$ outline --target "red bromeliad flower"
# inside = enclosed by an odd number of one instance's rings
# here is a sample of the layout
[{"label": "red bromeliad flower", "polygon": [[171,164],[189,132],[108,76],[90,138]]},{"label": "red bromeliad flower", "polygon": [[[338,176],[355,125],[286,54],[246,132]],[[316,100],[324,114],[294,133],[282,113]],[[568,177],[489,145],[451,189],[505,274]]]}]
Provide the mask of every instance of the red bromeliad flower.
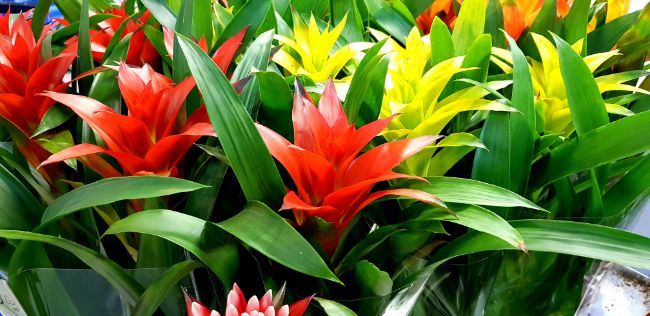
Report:
[{"label": "red bromeliad flower", "polygon": [[[30,138],[46,113],[55,102],[39,94],[45,90],[58,91],[64,91],[70,83],[62,83],[63,78],[77,55],[69,52],[76,50],[74,46],[69,47],[57,56],[49,58],[42,57],[41,52],[44,40],[51,30],[52,25],[46,25],[40,38],[36,40],[32,31],[31,25],[21,13],[11,25],[9,21],[9,12],[0,19],[0,116],[13,125],[16,129],[11,134],[17,147],[26,158],[32,166],[36,166],[49,156],[49,152],[44,149],[35,141]],[[41,172],[46,179],[50,180],[46,172]]]},{"label": "red bromeliad flower", "polygon": [[318,217],[334,225],[337,234],[329,240],[320,240],[323,247],[330,253],[334,250],[343,231],[363,208],[375,200],[390,195],[404,196],[435,205],[445,206],[438,198],[425,192],[409,189],[400,189],[386,190],[370,193],[374,185],[379,182],[401,178],[424,179],[391,171],[403,161],[429,145],[439,137],[427,136],[385,143],[357,156],[366,145],[387,126],[393,117],[377,120],[358,129],[349,124],[330,78],[317,108],[301,89],[297,87],[292,113],[294,133],[294,145],[275,132],[261,125],[257,126],[270,152],[286,169],[296,184],[296,191],[289,191],[284,200],[283,209],[292,209],[298,225],[302,225],[307,218]]},{"label": "red bromeliad flower", "polygon": [[[155,65],[159,63],[160,57],[152,43],[147,39],[142,27],[147,21],[151,15],[150,11],[146,11],[137,19],[130,19],[128,22],[129,15],[125,12],[124,4],[119,8],[109,8],[104,12],[116,16],[98,23],[99,30],[91,29],[89,32],[91,44],[92,58],[99,63],[103,60],[107,47],[121,25],[126,22],[127,23],[120,36],[121,39],[130,34],[129,47],[126,58],[126,62],[132,65],[143,66],[144,64]],[[75,36],[69,40],[66,44],[76,43],[79,38]],[[64,20],[58,20],[64,24],[69,24]]]},{"label": "red bromeliad flower", "polygon": [[[175,86],[169,78],[155,72],[148,64],[141,68],[131,68],[122,63],[118,73],[118,82],[128,110],[128,115],[117,114],[114,110],[95,100],[84,96],[47,92],[45,95],[69,107],[87,123],[105,143],[107,148],[89,144],[81,144],[63,150],[53,155],[40,165],[45,165],[73,158],[84,157],[81,161],[104,177],[112,177],[124,175],[135,175],[154,174],[168,176],[178,176],[177,165],[190,147],[202,136],[216,136],[210,123],[204,106],[199,107],[183,124],[178,125],[180,111],[186,97],[196,84],[191,76]],[[121,174],[96,154],[105,154],[113,157],[124,170]]]},{"label": "red bromeliad flower", "polygon": [[[302,300],[296,302],[290,305],[284,305],[280,306],[281,302],[274,306],[273,302],[272,291],[270,290],[260,299],[253,295],[247,302],[242,290],[235,283],[227,298],[227,307],[224,316],[302,316],[306,310],[312,297],[308,297]],[[212,311],[185,293],[186,306],[189,316],[220,316],[220,312]]]}]

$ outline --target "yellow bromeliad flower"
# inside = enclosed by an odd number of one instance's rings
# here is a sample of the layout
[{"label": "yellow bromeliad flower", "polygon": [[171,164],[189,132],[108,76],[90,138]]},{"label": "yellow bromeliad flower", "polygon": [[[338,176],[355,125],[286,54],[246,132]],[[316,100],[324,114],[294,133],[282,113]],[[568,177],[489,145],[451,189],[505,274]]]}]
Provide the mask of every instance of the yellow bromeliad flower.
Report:
[{"label": "yellow bromeliad flower", "polygon": [[[535,96],[535,107],[541,122],[537,127],[544,127],[540,131],[567,136],[571,134],[575,129],[572,123],[572,119],[566,93],[565,86],[560,69],[559,58],[556,48],[548,39],[538,34],[532,34],[542,61],[530,60],[530,66]],[[622,83],[635,78],[628,73],[618,73],[616,74],[602,76],[595,79],[601,93],[609,91],[624,91],[644,93],[649,94],[645,90]],[[511,73],[512,58],[509,51],[498,48],[493,48],[492,61],[496,64],[506,73]],[[588,66],[592,73],[610,58],[618,54],[617,50],[590,55],[583,58],[584,62]],[[606,109],[608,113],[627,116],[635,114],[623,106],[606,102]],[[582,46],[582,40],[571,46],[576,52],[580,53]]]},{"label": "yellow bromeliad flower", "polygon": [[[475,86],[457,91],[443,98],[441,94],[454,75],[470,69],[462,67],[463,57],[454,57],[429,67],[431,56],[431,48],[428,35],[423,37],[415,27],[407,37],[405,48],[389,39],[387,46],[392,52],[386,83],[386,87],[380,117],[384,118],[397,115],[389,124],[382,134],[389,141],[412,138],[420,136],[441,134],[446,126],[459,112],[479,110],[514,111],[515,109],[499,102],[483,99],[489,92],[482,88]],[[402,166],[411,174],[424,176],[439,174],[440,170],[429,170],[429,164],[433,155],[438,147],[449,146],[468,146],[481,147],[480,141],[474,135],[467,133],[457,133],[448,136],[439,143],[407,160]],[[499,81],[485,84],[491,88],[498,90],[510,84],[510,81]],[[375,36],[382,40],[385,35],[374,31]]]},{"label": "yellow bromeliad flower", "polygon": [[[630,0],[607,0],[605,23],[608,23],[615,19],[628,13],[630,5]],[[596,27],[598,20],[596,16],[598,14],[594,14],[594,15],[588,25],[588,32],[593,31]]]},{"label": "yellow bromeliad flower", "polygon": [[347,63],[367,45],[356,45],[361,43],[355,43],[346,45],[338,49],[335,47],[338,39],[342,32],[346,22],[346,16],[342,19],[340,23],[330,30],[328,25],[321,33],[313,15],[310,17],[309,26],[296,14],[294,14],[293,39],[280,35],[274,37],[283,45],[282,49],[275,53],[273,57],[273,61],[283,67],[293,75],[306,75],[313,81],[317,83],[324,82],[331,76],[336,76]]}]

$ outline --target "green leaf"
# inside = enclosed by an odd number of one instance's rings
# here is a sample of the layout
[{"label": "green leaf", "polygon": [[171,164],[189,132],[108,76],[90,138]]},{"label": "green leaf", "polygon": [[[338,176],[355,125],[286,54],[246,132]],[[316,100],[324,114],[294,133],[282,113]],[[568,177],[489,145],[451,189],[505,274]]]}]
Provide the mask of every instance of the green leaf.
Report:
[{"label": "green leaf", "polygon": [[103,277],[116,289],[123,295],[130,304],[135,304],[143,291],[142,286],[117,264],[94,251],[71,241],[58,237],[22,231],[0,230],[0,237],[9,239],[13,239],[33,241],[49,244],[63,249],[70,252]]},{"label": "green leaf", "polygon": [[341,304],[337,302],[317,297],[313,299],[315,299],[321,306],[325,312],[329,316],[358,316],[353,311]]},{"label": "green leaf", "polygon": [[483,34],[485,22],[487,5],[485,0],[468,0],[463,2],[463,4],[458,15],[452,35],[456,56],[460,56],[465,54],[470,46],[476,38]]},{"label": "green leaf", "polygon": [[416,17],[420,15],[436,1],[434,0],[403,0],[404,4],[408,7],[413,16]]},{"label": "green leaf", "polygon": [[255,40],[246,50],[241,60],[235,69],[231,78],[231,82],[236,82],[243,79],[248,76],[254,71],[266,71],[270,56],[271,46],[274,34],[274,30],[270,30],[258,36]]},{"label": "green leaf", "polygon": [[111,203],[122,200],[137,199],[156,197],[197,190],[205,187],[205,186],[186,180],[171,177],[149,176],[134,176],[130,177],[123,177],[103,179],[93,183],[85,185],[69,192],[56,199],[45,211],[41,220],[41,224],[43,225],[74,212],[93,206],[102,205]]},{"label": "green leaf", "polygon": [[34,34],[34,38],[36,39],[40,38],[43,28],[45,20],[49,12],[50,7],[52,3],[52,0],[40,0],[34,9],[33,14],[31,21],[31,27]]},{"label": "green leaf", "polygon": [[[111,70],[107,70],[96,74],[88,94],[90,97],[107,105],[114,109],[120,109],[121,105],[121,96],[116,76],[117,71]],[[104,65],[112,65],[126,58],[129,47],[132,34],[127,34],[115,47],[110,56],[105,57]]]},{"label": "green leaf", "polygon": [[466,146],[486,149],[484,145],[481,142],[479,138],[470,133],[454,133],[445,137],[441,141],[434,145],[434,147],[449,147]]},{"label": "green leaf", "polygon": [[573,50],[569,44],[558,37],[554,36],[557,48],[562,76],[566,90],[568,103],[571,110],[572,121],[579,136],[589,131],[608,123],[609,121],[605,105],[595,80],[590,70],[581,57]]},{"label": "green leaf", "polygon": [[68,21],[73,22],[79,21],[80,17],[80,13],[81,7],[80,1],[76,0],[54,0],[54,2],[62,14],[64,18]]},{"label": "green leaf", "polygon": [[362,298],[359,303],[359,313],[363,315],[378,315],[379,313],[388,302],[388,300],[392,291],[393,283],[388,273],[381,270],[373,264],[365,260],[356,264],[353,273],[356,283],[359,288],[359,295]]},{"label": "green leaf", "polygon": [[192,74],[195,78],[198,86],[203,95],[208,114],[225,152],[239,181],[247,200],[259,200],[275,207],[280,205],[285,192],[279,173],[271,156],[253,122],[227,78],[204,52],[190,40],[178,35],[180,45],[187,60]]},{"label": "green leaf", "polygon": [[364,0],[369,14],[375,22],[389,34],[398,41],[404,44],[407,36],[415,24],[415,20],[408,10],[400,0],[385,1],[381,0]]},{"label": "green leaf", "polygon": [[[585,257],[612,262],[628,266],[649,269],[650,265],[650,239],[630,232],[594,224],[567,221],[551,220],[519,220],[510,222],[513,227],[518,230],[523,237],[527,246],[530,251],[552,252]],[[467,254],[491,250],[515,250],[513,246],[497,238],[481,232],[471,232],[442,247],[433,257],[434,267],[441,264],[452,258]]]},{"label": "green leaf", "polygon": [[244,210],[227,220],[216,224],[221,228],[241,240],[246,244],[273,260],[281,264],[299,272],[340,283],[340,281],[334,274],[312,246],[284,219],[265,205],[259,202],[254,201],[248,203]]},{"label": "green leaf", "polygon": [[[535,115],[532,82],[527,60],[512,38],[506,35],[510,45],[513,58],[513,79],[512,106],[518,109],[521,113],[505,113],[491,112],[481,132],[481,140],[488,150],[477,149],[472,172],[472,178],[497,185],[521,194],[525,194],[533,154],[535,133]],[[511,216],[506,209],[504,218],[518,217],[516,213]]]},{"label": "green leaf", "polygon": [[[77,62],[77,74],[80,74],[89,71],[93,68],[93,62],[90,39],[89,28],[89,13],[88,0],[82,0],[80,15],[79,21],[80,21],[78,36],[78,48],[77,53],[78,57]],[[92,83],[92,76],[84,78],[78,80],[79,90],[80,94],[87,95]]]},{"label": "green leaf", "polygon": [[557,0],[548,0],[543,2],[543,4],[535,20],[528,31],[525,31],[520,39],[521,48],[526,55],[534,59],[539,60],[541,59],[535,43],[532,36],[532,33],[539,34],[551,40],[551,32],[556,32],[560,30],[556,30],[559,26],[559,22],[556,22],[557,18]]},{"label": "green leaf", "polygon": [[370,86],[371,81],[370,78],[385,68],[387,68],[382,65],[389,62],[389,59],[383,55],[379,55],[381,49],[385,43],[383,39],[368,50],[356,69],[348,90],[343,107],[347,115],[349,121],[352,123],[356,121],[358,114],[363,102],[363,98]]},{"label": "green leaf", "polygon": [[[504,33],[500,30],[504,28],[504,21],[502,5],[500,0],[489,0],[486,11],[486,16],[484,32],[491,35],[493,42],[493,46],[502,48],[506,48],[506,39]],[[535,20],[540,19],[537,16]],[[551,0],[545,2],[550,2]]]},{"label": "green leaf", "polygon": [[212,23],[212,0],[193,0],[192,21],[192,33],[193,37],[199,39],[202,37],[204,37],[209,48],[212,46],[214,33]]},{"label": "green leaf", "polygon": [[534,165],[533,174],[537,176],[532,178],[530,186],[533,191],[566,176],[603,165],[607,163],[638,154],[650,149],[650,142],[646,141],[650,131],[650,112],[643,112],[632,116],[623,118],[593,130],[566,142],[554,149],[546,156],[542,158]]},{"label": "green leaf", "polygon": [[73,112],[62,106],[53,106],[48,110],[44,116],[36,129],[33,133],[31,137],[33,138],[38,136],[41,134],[59,126],[67,120],[73,115]]},{"label": "green leaf", "polygon": [[589,18],[590,0],[576,0],[571,6],[571,8],[567,16],[564,21],[563,27],[564,33],[563,39],[572,44],[577,42],[577,41],[586,37],[588,20]]},{"label": "green leaf", "polygon": [[[193,0],[188,0],[182,2],[176,21],[175,30],[177,32],[174,37],[174,42],[173,49],[174,57],[172,61],[172,77],[175,83],[179,83],[187,77],[189,76],[190,70],[179,43],[179,35],[187,37],[191,37],[193,15],[192,14]],[[192,108],[188,106],[190,97],[188,95],[188,100],[186,100],[186,106],[191,113]]]},{"label": "green leaf", "polygon": [[449,177],[426,177],[429,183],[418,182],[408,186],[413,189],[420,190],[433,194],[445,202],[453,203],[472,204],[489,206],[508,207],[523,207],[531,209],[543,211],[543,209],[525,198],[513,192],[501,187],[491,184],[475,180],[469,179]]},{"label": "green leaf", "polygon": [[0,165],[0,198],[3,202],[0,205],[0,229],[30,230],[37,226],[38,220],[38,213],[42,211],[42,207],[39,202],[16,176],[2,165]]},{"label": "green leaf", "polygon": [[468,154],[475,149],[474,147],[463,146],[459,147],[444,147],[434,155],[431,159],[429,163],[429,168],[427,174],[429,176],[439,176],[443,175],[464,157]]},{"label": "green leaf", "polygon": [[180,262],[171,267],[157,280],[147,288],[139,299],[133,310],[131,315],[136,316],[146,316],[153,315],[168,294],[176,285],[180,281],[188,274],[195,269],[202,267],[203,265],[200,261],[190,260],[191,261]]},{"label": "green leaf", "polygon": [[453,214],[436,209],[429,206],[423,206],[422,214],[417,218],[422,219],[432,219],[453,222],[460,225],[495,236],[508,243],[512,246],[525,251],[526,246],[519,232],[515,229],[505,220],[493,212],[485,208],[473,205],[460,205],[456,206],[450,205]]},{"label": "green leaf", "polygon": [[185,209],[184,213],[190,215],[197,217],[204,220],[207,220],[211,217],[219,191],[227,170],[229,169],[228,165],[221,161],[216,159],[207,159],[207,161],[199,166],[199,164],[194,164],[199,168],[198,175],[191,179],[209,187],[191,192],[185,205]]},{"label": "green leaf", "polygon": [[[346,271],[346,269],[351,267],[378,246],[390,237],[397,233],[401,232],[405,230],[399,223],[395,225],[389,225],[381,227],[371,232],[364,238],[353,246],[350,250],[345,253],[339,264],[335,269],[336,274],[340,274]],[[339,252],[336,251],[333,258],[333,262],[336,262],[339,256]],[[343,248],[339,247],[337,250]]]},{"label": "green leaf", "polygon": [[274,72],[259,72],[255,74],[260,90],[260,97],[262,109],[262,116],[261,123],[282,135],[289,140],[293,130],[291,117],[293,100],[293,94],[289,86],[283,77]]},{"label": "green leaf", "polygon": [[440,18],[436,16],[433,21],[431,25],[430,38],[435,40],[431,41],[431,50],[432,54],[431,59],[431,64],[436,65],[441,62],[455,56],[455,51],[452,36],[447,26]]},{"label": "green leaf", "polygon": [[169,56],[166,48],[164,44],[164,37],[163,33],[159,29],[155,28],[150,25],[144,25],[143,28],[146,37],[156,50],[162,59],[164,63],[170,66],[173,66],[173,62]]},{"label": "green leaf", "polygon": [[344,16],[347,16],[346,23],[341,35],[346,39],[348,43],[356,42],[360,42],[364,40],[363,36],[364,30],[363,21],[357,6],[357,1],[339,0],[330,0],[330,4],[333,9],[331,13],[331,24],[336,25],[341,22]]},{"label": "green leaf", "polygon": [[642,160],[637,163],[635,167],[626,174],[613,186],[609,189],[603,197],[603,207],[604,213],[603,215],[605,218],[617,215],[644,193],[647,194],[650,187],[650,155],[646,155]]},{"label": "green leaf", "polygon": [[195,217],[169,210],[148,210],[136,213],[115,223],[108,228],[105,234],[113,234],[133,232],[157,236],[172,242],[186,249],[202,261],[214,272],[224,285],[230,286],[234,280],[234,275],[239,265],[237,250],[237,245],[230,241],[228,235],[210,223]]},{"label": "green leaf", "polygon": [[[486,79],[490,61],[492,45],[492,36],[487,34],[480,35],[472,42],[462,63],[462,68],[477,68],[479,69],[470,70],[459,73],[457,77],[459,77],[483,83]],[[471,86],[469,83],[462,82],[457,82],[456,85],[457,86],[456,91],[459,91],[461,87],[463,88]]]},{"label": "green leaf", "polygon": [[587,55],[591,55],[597,53],[606,52],[611,50],[622,36],[624,34],[634,25],[640,12],[636,11],[617,18],[606,24],[597,28],[588,34],[587,39]]},{"label": "green leaf", "polygon": [[253,35],[259,32],[268,14],[272,7],[271,5],[272,1],[268,0],[249,0],[244,6],[239,9],[233,18],[220,35],[217,40],[216,45],[220,46],[228,39],[235,35],[245,27],[250,25],[250,28],[245,37],[242,43],[246,43],[251,39]]},{"label": "green leaf", "polygon": [[176,22],[176,14],[166,5],[165,1],[159,0],[141,0],[145,7],[149,10],[159,23],[171,30],[175,30]]}]

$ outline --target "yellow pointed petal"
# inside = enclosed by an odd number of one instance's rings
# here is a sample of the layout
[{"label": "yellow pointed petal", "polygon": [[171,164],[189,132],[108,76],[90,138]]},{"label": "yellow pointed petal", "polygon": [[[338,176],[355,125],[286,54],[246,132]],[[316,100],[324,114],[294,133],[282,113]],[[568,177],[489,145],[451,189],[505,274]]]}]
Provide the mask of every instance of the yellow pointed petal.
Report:
[{"label": "yellow pointed petal", "polygon": [[584,60],[587,65],[592,73],[605,62],[612,57],[619,54],[617,50],[614,50],[609,52],[601,53],[590,55],[584,58]]},{"label": "yellow pointed petal", "polygon": [[650,95],[650,92],[641,88],[629,85],[614,83],[616,84],[599,84],[598,87],[600,92],[603,93],[609,91],[626,91],[636,93],[640,93]]},{"label": "yellow pointed petal", "polygon": [[608,103],[605,106],[608,113],[620,115],[625,116],[631,116],[636,114],[632,111],[620,105]]},{"label": "yellow pointed petal", "polygon": [[274,55],[272,59],[275,63],[281,66],[292,74],[294,75],[298,73],[301,68],[300,64],[290,55],[282,50],[278,50]]}]

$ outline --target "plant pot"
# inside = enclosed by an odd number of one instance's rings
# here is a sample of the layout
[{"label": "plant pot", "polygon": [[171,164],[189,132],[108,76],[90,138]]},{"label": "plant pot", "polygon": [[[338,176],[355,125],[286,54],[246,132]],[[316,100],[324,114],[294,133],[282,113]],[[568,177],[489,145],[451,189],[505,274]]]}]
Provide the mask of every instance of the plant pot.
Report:
[{"label": "plant pot", "polygon": [[[92,269],[30,269],[8,278],[12,289],[27,315],[70,316],[70,315],[123,316],[130,315],[132,307],[127,301],[109,282]],[[184,302],[180,286],[190,286],[189,277],[179,283],[176,288],[170,291],[162,304],[161,308],[165,315],[181,315],[184,311]],[[158,279],[166,271],[165,267],[164,268],[143,269],[125,270],[131,275],[145,288]]]}]

